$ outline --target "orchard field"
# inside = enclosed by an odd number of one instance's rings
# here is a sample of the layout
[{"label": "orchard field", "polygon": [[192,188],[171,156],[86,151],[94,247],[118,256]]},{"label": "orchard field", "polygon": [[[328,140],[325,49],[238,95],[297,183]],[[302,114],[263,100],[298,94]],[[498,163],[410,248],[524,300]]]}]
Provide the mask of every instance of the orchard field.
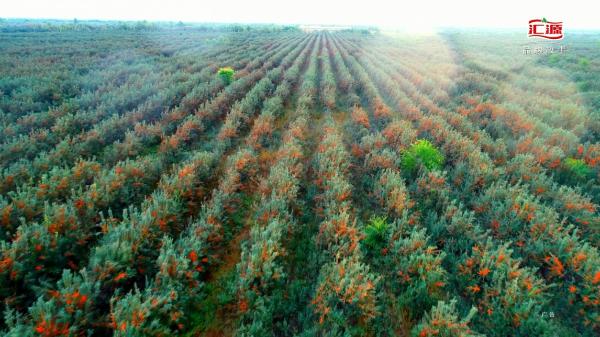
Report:
[{"label": "orchard field", "polygon": [[599,336],[600,320],[600,33],[571,33],[561,42],[568,50],[541,55],[523,54],[524,46],[536,46],[521,33],[447,31],[426,36],[361,30],[304,32],[292,27],[194,26],[13,26],[0,24],[0,264],[1,334],[7,336],[484,336]]}]

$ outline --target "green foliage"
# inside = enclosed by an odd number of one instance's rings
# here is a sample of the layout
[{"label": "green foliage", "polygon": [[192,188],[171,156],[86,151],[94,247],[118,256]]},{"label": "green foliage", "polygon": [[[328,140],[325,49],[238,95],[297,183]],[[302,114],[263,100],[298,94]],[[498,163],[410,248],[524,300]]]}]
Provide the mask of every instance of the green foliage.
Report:
[{"label": "green foliage", "polygon": [[584,57],[579,59],[578,64],[583,68],[588,68],[589,66],[589,59],[588,59]]},{"label": "green foliage", "polygon": [[551,64],[557,64],[559,61],[560,60],[560,56],[557,54],[552,54],[548,56],[548,62]]},{"label": "green foliage", "polygon": [[228,85],[233,81],[233,77],[235,72],[233,68],[229,67],[223,67],[219,69],[217,73],[218,75],[226,85]]},{"label": "green foliage", "polygon": [[334,331],[347,336],[364,336],[366,330],[364,325],[355,323],[359,321],[367,323],[377,316],[378,310],[376,306],[377,287],[378,279],[370,270],[367,264],[359,262],[358,256],[354,255],[341,260],[328,263],[322,267],[320,272],[315,296],[312,302],[315,312],[318,317],[318,327],[324,334]]},{"label": "green foliage", "polygon": [[403,152],[401,159],[401,164],[403,169],[409,172],[415,172],[421,165],[428,170],[439,170],[443,168],[444,161],[444,157],[440,151],[432,144],[426,140],[418,140],[417,142],[410,146],[407,150]]},{"label": "green foliage", "polygon": [[68,336],[76,331],[82,331],[93,328],[93,298],[99,294],[99,283],[92,281],[88,273],[82,271],[79,275],[65,269],[60,280],[56,285],[57,290],[50,291],[49,296],[41,296],[29,309],[30,321],[23,322],[20,315],[13,311],[8,311],[6,319],[9,330],[7,336]]},{"label": "green foliage", "polygon": [[369,251],[374,252],[378,254],[384,246],[386,242],[388,231],[389,226],[387,222],[385,217],[372,217],[369,221],[364,231],[364,237],[363,242],[367,247]]},{"label": "green foliage", "polygon": [[458,301],[454,299],[449,302],[441,301],[427,313],[419,325],[413,328],[411,334],[414,337],[473,337],[484,336],[470,329],[469,322],[477,313],[477,309],[472,307],[468,313],[463,319],[459,318],[459,314],[456,306]]},{"label": "green foliage", "polygon": [[587,178],[592,172],[589,166],[585,162],[584,160],[580,159],[571,158],[567,158],[564,163],[565,166],[569,173],[573,175],[577,179],[581,180]]},{"label": "green foliage", "polygon": [[398,306],[407,312],[407,316],[413,318],[420,317],[428,308],[439,300],[444,298],[444,290],[447,286],[448,276],[442,264],[446,254],[437,250],[436,246],[430,244],[430,239],[426,234],[426,230],[407,226],[405,218],[393,223],[392,234],[387,244],[387,250],[382,268],[391,279],[390,286],[396,297]]},{"label": "green foliage", "polygon": [[394,218],[400,218],[408,210],[410,202],[409,199],[408,192],[403,179],[398,171],[390,169],[384,169],[381,173],[374,186],[374,195],[376,200],[384,213]]},{"label": "green foliage", "polygon": [[[539,58],[498,58],[497,48],[473,48],[468,34],[443,33],[439,39],[361,34],[357,31],[301,33],[290,27],[161,23],[105,24],[85,22],[41,23],[0,19],[1,72],[0,85],[0,299],[4,304],[0,334],[12,337],[107,336],[384,336],[584,336],[599,335],[600,187],[596,178],[600,167],[599,71],[597,37],[570,34],[570,51]],[[515,45],[513,40],[497,37],[493,44]]]},{"label": "green foliage", "polygon": [[154,279],[142,292],[136,289],[123,297],[113,297],[111,303],[111,315],[115,325],[115,336],[155,336],[174,335],[187,327],[189,316],[185,314],[192,309],[191,305],[202,298],[203,283],[199,282],[199,268],[195,266],[199,259],[197,252],[202,253],[202,247],[198,247],[199,242],[185,242],[185,247],[178,248],[174,244],[172,239],[166,237],[162,242],[160,253],[156,261],[158,270]]}]

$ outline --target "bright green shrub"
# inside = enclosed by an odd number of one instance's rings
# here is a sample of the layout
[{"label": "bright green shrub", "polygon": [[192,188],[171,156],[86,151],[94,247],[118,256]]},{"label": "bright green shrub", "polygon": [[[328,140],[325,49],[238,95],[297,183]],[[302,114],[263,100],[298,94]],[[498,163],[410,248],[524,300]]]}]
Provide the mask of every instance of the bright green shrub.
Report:
[{"label": "bright green shrub", "polygon": [[568,158],[565,161],[565,166],[570,173],[573,174],[574,177],[578,179],[582,179],[588,176],[591,172],[591,171],[590,167],[586,164],[584,160],[580,159]]},{"label": "bright green shrub", "polygon": [[445,158],[438,149],[427,140],[418,140],[417,142],[410,146],[411,147],[402,154],[401,163],[403,169],[413,173],[420,164],[429,170],[440,170],[443,166]]},{"label": "bright green shrub", "polygon": [[235,72],[233,68],[229,67],[223,67],[218,69],[218,76],[224,81],[226,85],[228,85],[233,81],[233,77]]},{"label": "bright green shrub", "polygon": [[386,235],[388,231],[389,226],[387,222],[385,217],[374,217],[369,220],[369,222],[364,231],[365,234],[364,243],[368,248],[376,254],[383,248],[386,242]]}]

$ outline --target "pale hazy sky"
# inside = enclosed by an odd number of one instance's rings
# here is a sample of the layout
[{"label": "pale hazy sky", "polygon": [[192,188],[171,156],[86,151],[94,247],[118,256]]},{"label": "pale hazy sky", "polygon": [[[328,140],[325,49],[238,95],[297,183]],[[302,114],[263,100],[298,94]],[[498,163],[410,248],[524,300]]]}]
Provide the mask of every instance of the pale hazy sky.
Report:
[{"label": "pale hazy sky", "polygon": [[118,20],[154,20],[204,22],[275,23],[305,23],[371,25],[390,27],[405,27],[417,30],[445,26],[488,27],[526,27],[529,19],[546,17],[550,21],[563,21],[565,29],[574,28],[600,28],[600,3],[596,0],[508,0],[486,1],[464,0],[438,1],[426,0],[394,1],[372,0],[353,1],[347,0],[296,0],[292,1],[278,0],[172,0],[166,1],[150,0],[1,0],[0,17],[9,18],[109,19]]}]

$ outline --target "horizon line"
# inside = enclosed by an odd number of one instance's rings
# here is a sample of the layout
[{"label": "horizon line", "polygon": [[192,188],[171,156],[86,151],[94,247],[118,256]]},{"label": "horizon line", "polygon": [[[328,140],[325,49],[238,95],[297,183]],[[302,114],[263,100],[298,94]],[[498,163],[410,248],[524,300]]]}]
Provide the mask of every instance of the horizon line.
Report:
[{"label": "horizon line", "polygon": [[[318,25],[322,26],[343,27],[367,27],[389,29],[409,30],[415,27],[407,26],[396,26],[385,24],[371,24],[363,23],[343,24],[339,23],[293,22],[265,22],[257,21],[253,22],[233,21],[195,21],[171,19],[133,19],[91,18],[81,19],[76,17],[72,18],[42,17],[4,17],[0,16],[0,20],[8,20],[57,21],[72,22],[76,20],[80,23],[89,22],[102,22],[109,23],[114,22],[137,23],[143,22],[152,23],[172,23],[195,24],[213,24],[246,25],[263,25],[286,26],[314,26]],[[438,29],[442,30],[447,29],[520,29],[524,27],[513,25],[505,26],[501,25],[487,26],[467,25],[463,26],[449,25],[442,25],[438,26],[430,26],[426,27],[420,26],[417,28],[434,30]],[[600,30],[600,26],[598,27],[577,26],[571,27],[567,26],[569,30],[588,30],[595,31]]]}]

